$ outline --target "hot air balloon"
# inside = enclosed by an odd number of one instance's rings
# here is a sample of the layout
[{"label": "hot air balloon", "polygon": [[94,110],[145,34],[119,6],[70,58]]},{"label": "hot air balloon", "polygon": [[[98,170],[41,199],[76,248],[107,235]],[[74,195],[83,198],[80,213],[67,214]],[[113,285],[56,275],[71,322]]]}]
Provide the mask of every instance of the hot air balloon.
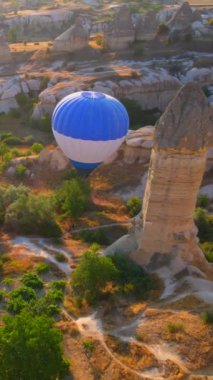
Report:
[{"label": "hot air balloon", "polygon": [[124,140],[129,128],[129,119],[128,114],[124,106],[116,99],[108,95],[102,93],[90,91],[85,91],[72,94],[67,96],[58,103],[53,113],[52,122],[53,133],[59,146],[67,157],[71,160],[72,164],[77,170],[84,171],[91,171],[109,158],[120,146]]}]

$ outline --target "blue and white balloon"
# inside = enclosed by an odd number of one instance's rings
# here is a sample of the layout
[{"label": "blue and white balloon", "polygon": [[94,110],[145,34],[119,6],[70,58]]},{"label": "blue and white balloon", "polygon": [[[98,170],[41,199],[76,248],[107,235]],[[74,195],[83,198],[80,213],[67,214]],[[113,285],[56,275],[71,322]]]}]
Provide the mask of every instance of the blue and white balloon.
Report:
[{"label": "blue and white balloon", "polygon": [[53,113],[52,122],[53,133],[58,144],[64,153],[71,161],[74,167],[81,170],[92,170],[105,161],[118,149],[124,140],[129,128],[129,119],[128,114],[124,106],[116,99],[108,95],[102,93],[89,91],[79,92],[67,96],[58,103]]}]

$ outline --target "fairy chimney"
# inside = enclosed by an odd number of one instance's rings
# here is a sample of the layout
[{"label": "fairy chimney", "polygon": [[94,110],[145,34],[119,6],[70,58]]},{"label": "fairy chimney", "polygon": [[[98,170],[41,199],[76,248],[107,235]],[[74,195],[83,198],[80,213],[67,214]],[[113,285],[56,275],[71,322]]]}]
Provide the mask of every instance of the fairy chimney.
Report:
[{"label": "fairy chimney", "polygon": [[126,7],[122,7],[115,16],[115,17],[109,28],[105,33],[104,38],[104,40],[106,47],[112,50],[120,50],[128,48],[134,41],[135,39],[135,31],[131,16],[131,14],[130,10]]},{"label": "fairy chimney", "polygon": [[158,24],[156,18],[156,12],[149,12],[143,16],[139,22],[136,28],[136,40],[139,41],[149,41],[153,39],[156,35],[157,34]]},{"label": "fairy chimney", "polygon": [[53,50],[57,52],[72,52],[85,48],[88,44],[88,34],[87,32],[82,25],[80,20],[78,19],[73,26],[72,26],[54,40],[53,46]]},{"label": "fairy chimney", "polygon": [[210,117],[210,111],[207,99],[197,83],[192,82],[185,85],[171,102],[157,124],[151,158],[142,211],[140,216],[141,222],[138,239],[138,250],[132,253],[132,258],[140,264],[148,264],[157,254],[178,254],[184,259],[189,262],[204,260],[204,256],[199,247],[197,236],[197,229],[194,224],[193,217],[198,192],[205,169],[208,146],[213,146],[213,126]]}]

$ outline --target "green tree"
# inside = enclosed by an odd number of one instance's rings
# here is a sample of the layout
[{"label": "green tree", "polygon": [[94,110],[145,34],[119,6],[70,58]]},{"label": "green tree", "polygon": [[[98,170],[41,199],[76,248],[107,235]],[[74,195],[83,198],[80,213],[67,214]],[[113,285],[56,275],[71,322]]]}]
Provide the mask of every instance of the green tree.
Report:
[{"label": "green tree", "polygon": [[1,143],[0,144],[0,156],[3,157],[9,150],[8,145],[3,142]]},{"label": "green tree", "polygon": [[24,311],[17,316],[13,317],[9,316],[4,318],[4,326],[0,328],[0,379],[9,380],[52,380],[63,379],[68,371],[68,362],[63,359],[61,344],[62,338],[60,331],[53,327],[53,320],[44,315],[38,316],[33,316],[30,312]]},{"label": "green tree", "polygon": [[34,153],[38,154],[42,151],[44,147],[43,144],[39,143],[33,143],[33,145],[31,147],[31,151]]},{"label": "green tree", "polygon": [[198,236],[200,240],[201,244],[202,243],[206,241],[213,241],[213,217],[208,215],[208,213],[207,211],[199,207],[195,209],[194,217],[195,223],[198,229]]},{"label": "green tree", "polygon": [[134,217],[135,216],[140,212],[142,206],[142,202],[139,197],[135,196],[133,196],[128,200],[127,205],[127,206],[130,216]]},{"label": "green tree", "polygon": [[25,286],[35,289],[42,289],[44,285],[42,280],[41,279],[38,275],[37,273],[30,272],[23,274],[21,281]]},{"label": "green tree", "polygon": [[86,181],[80,178],[74,178],[69,181],[64,181],[62,185],[59,189],[56,195],[57,201],[62,211],[64,212],[65,216],[76,218],[80,216],[86,209],[88,205],[89,201],[90,190],[89,186]]},{"label": "green tree", "polygon": [[88,251],[82,257],[78,266],[72,274],[71,280],[71,284],[73,289],[77,295],[81,297],[86,299],[90,304],[97,300],[100,296],[102,290],[108,282],[115,280],[118,274],[118,272],[110,257],[101,256],[99,257],[96,252]]},{"label": "green tree", "polygon": [[55,219],[54,205],[51,198],[43,196],[36,195],[29,193],[27,194],[21,194],[18,199],[17,199],[7,207],[5,214],[5,218],[4,225],[7,230],[15,231],[21,233],[36,233],[41,234],[44,236],[61,236],[61,231],[58,225],[56,224]]}]

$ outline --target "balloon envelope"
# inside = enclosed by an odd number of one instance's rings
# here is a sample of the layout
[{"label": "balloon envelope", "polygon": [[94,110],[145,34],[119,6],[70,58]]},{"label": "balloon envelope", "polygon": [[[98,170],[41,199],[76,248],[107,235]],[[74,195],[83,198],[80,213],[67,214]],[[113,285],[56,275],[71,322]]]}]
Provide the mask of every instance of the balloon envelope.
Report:
[{"label": "balloon envelope", "polygon": [[91,170],[98,166],[113,154],[117,150],[124,140],[129,128],[129,119],[128,114],[124,106],[116,99],[106,94],[90,91],[78,92],[67,96],[58,103],[53,113],[52,122],[53,133],[58,144],[66,156],[71,160],[73,165],[76,169]]}]

